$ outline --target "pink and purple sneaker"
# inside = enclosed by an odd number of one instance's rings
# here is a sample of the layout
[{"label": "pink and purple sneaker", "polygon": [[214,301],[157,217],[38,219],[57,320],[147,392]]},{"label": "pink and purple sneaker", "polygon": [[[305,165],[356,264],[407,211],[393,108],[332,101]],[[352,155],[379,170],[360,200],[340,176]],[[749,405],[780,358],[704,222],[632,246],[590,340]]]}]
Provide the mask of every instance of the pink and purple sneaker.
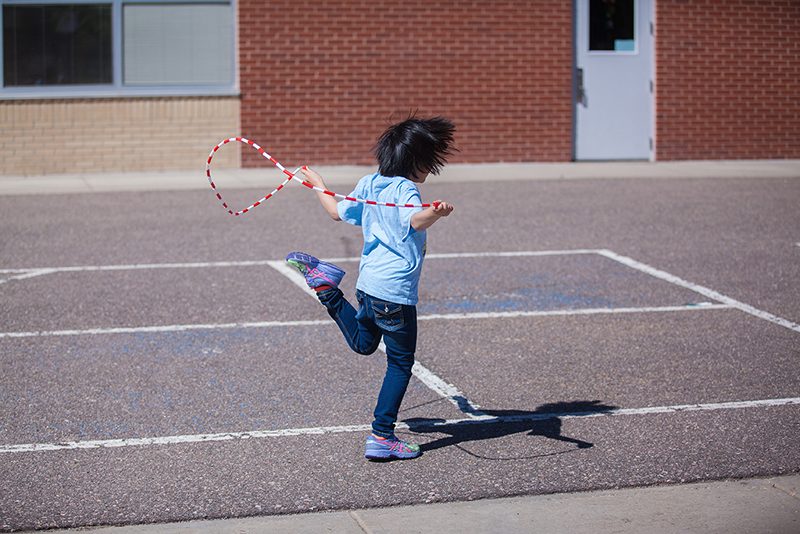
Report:
[{"label": "pink and purple sneaker", "polygon": [[366,441],[365,457],[370,460],[408,459],[419,457],[421,453],[419,445],[403,441],[395,437],[387,438],[382,438],[371,434]]},{"label": "pink and purple sneaker", "polygon": [[345,274],[343,270],[333,264],[321,261],[315,257],[305,253],[299,252],[293,252],[287,255],[286,260],[287,264],[297,269],[304,275],[306,282],[310,288],[315,289],[323,287],[337,288]]}]

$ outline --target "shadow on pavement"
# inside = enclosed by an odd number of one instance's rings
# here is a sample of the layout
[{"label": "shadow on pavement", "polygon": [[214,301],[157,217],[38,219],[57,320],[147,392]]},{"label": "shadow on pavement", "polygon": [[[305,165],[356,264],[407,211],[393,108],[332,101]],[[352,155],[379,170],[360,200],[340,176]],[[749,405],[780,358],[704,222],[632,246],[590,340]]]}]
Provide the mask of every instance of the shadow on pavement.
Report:
[{"label": "shadow on pavement", "polygon": [[[403,421],[408,425],[412,433],[420,434],[431,433],[449,435],[419,446],[424,453],[446,447],[453,446],[474,457],[491,460],[516,460],[537,458],[562,454],[593,447],[593,443],[572,437],[562,435],[562,417],[588,416],[611,412],[618,407],[605,404],[598,400],[590,401],[586,400],[543,404],[532,411],[514,410],[497,410],[481,409],[482,413],[492,418],[468,420],[448,424],[445,420],[429,418],[413,418]],[[470,442],[503,437],[524,432],[529,436],[539,436],[576,445],[574,449],[532,456],[503,458],[483,456],[465,449],[461,444]]]}]

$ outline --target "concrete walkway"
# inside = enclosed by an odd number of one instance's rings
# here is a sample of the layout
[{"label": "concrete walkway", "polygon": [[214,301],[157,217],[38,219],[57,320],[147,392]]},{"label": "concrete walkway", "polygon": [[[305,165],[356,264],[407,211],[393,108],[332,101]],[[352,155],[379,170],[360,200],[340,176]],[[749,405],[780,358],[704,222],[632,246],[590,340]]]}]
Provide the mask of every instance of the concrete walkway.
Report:
[{"label": "concrete walkway", "polygon": [[[611,178],[800,178],[800,160],[738,160],[732,161],[628,162],[452,164],[446,167],[442,175],[431,180],[438,183],[455,182]],[[196,170],[160,172],[106,173],[90,173],[34,176],[0,175],[0,195],[77,193],[92,192],[187,190],[208,188],[204,165],[201,161]],[[223,190],[272,186],[280,182],[282,174],[265,163],[264,168],[250,169],[212,169],[215,180]],[[354,184],[363,175],[376,171],[372,166],[322,166],[316,168],[330,185]]]},{"label": "concrete walkway", "polygon": [[617,533],[725,533],[796,534],[800,529],[800,474],[780,477],[600,491],[579,493],[516,497],[468,502],[431,504],[373,509],[162,524],[49,531],[55,533],[89,531],[93,534],[280,533],[311,533],[332,532],[345,534],[410,533],[427,533],[446,534],[523,532],[589,534],[612,532]]}]

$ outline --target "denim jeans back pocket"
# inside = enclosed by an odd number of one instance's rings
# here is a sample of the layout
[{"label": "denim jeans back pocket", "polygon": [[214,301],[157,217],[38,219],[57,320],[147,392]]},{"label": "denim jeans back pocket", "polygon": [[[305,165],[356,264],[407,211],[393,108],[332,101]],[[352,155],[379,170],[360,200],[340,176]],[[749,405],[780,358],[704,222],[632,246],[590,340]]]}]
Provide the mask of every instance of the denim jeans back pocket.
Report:
[{"label": "denim jeans back pocket", "polygon": [[375,322],[378,327],[387,331],[396,331],[401,329],[405,324],[403,305],[372,298],[371,301],[372,308],[375,316]]}]

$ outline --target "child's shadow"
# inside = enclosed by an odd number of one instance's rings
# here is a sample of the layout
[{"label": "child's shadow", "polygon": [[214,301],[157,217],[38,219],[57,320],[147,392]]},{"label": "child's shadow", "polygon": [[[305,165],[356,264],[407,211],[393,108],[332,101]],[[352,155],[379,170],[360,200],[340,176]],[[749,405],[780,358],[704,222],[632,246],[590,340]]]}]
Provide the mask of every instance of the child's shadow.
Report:
[{"label": "child's shadow", "polygon": [[[544,404],[532,411],[512,410],[480,410],[493,419],[477,420],[469,420],[448,424],[443,419],[413,418],[404,421],[412,433],[440,433],[450,435],[421,445],[421,451],[426,452],[449,446],[454,446],[470,455],[478,458],[494,460],[513,460],[528,459],[567,453],[579,449],[591,448],[594,444],[586,441],[561,435],[562,416],[586,416],[610,412],[618,407],[595,401],[575,401]],[[465,449],[461,444],[467,442],[498,438],[527,431],[527,436],[540,436],[577,445],[575,449],[525,457],[495,458],[480,455]]]}]

